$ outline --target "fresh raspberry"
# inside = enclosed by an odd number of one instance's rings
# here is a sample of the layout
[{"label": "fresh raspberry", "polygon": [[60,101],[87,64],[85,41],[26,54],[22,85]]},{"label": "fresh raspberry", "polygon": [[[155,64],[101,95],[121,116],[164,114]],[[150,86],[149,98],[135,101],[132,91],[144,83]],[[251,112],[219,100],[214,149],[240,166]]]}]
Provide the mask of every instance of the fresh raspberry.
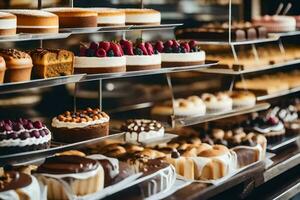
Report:
[{"label": "fresh raspberry", "polygon": [[169,40],[164,43],[164,47],[168,47],[166,48],[171,47],[172,47],[173,43],[173,41],[171,40]]},{"label": "fresh raspberry", "polygon": [[139,49],[140,47],[141,51],[142,49],[143,55],[148,55],[148,53],[144,43],[140,43],[138,46]]},{"label": "fresh raspberry", "polygon": [[106,41],[103,41],[99,42],[99,48],[101,48],[105,50],[107,53],[109,51],[110,47],[110,42]]},{"label": "fresh raspberry", "polygon": [[96,57],[106,57],[107,55],[106,51],[102,48],[98,48],[100,49],[97,49],[96,54],[95,52]]},{"label": "fresh raspberry", "polygon": [[124,56],[124,52],[122,46],[121,48],[121,44],[117,44],[120,52],[121,52],[121,55]]},{"label": "fresh raspberry", "polygon": [[152,44],[150,42],[146,42],[145,44],[146,50],[147,48],[148,55],[153,55],[154,54],[154,50]]},{"label": "fresh raspberry", "polygon": [[194,40],[193,40],[189,41],[188,45],[189,43],[190,49],[197,47],[196,46],[196,41]]},{"label": "fresh raspberry", "polygon": [[128,40],[121,39],[120,42],[121,45],[125,45],[125,44]]},{"label": "fresh raspberry", "polygon": [[179,47],[180,45],[178,41],[174,39],[173,41],[172,39],[173,45],[172,43],[172,47]]},{"label": "fresh raspberry", "polygon": [[121,45],[123,45],[123,49],[126,55],[134,55],[132,42],[127,40],[125,41],[123,41]]},{"label": "fresh raspberry", "polygon": [[121,51],[120,53],[120,49],[118,45],[118,44],[111,42],[110,45],[111,50],[113,50],[114,56],[119,57],[123,56],[122,55]]},{"label": "fresh raspberry", "polygon": [[80,46],[80,49],[79,56],[83,56],[81,57],[86,56],[86,51],[87,49],[86,48],[82,46],[81,48]]},{"label": "fresh raspberry", "polygon": [[95,50],[96,51],[97,50],[99,46],[98,43],[94,42],[92,42],[91,41],[90,46],[89,48]]},{"label": "fresh raspberry", "polygon": [[183,42],[179,45],[182,47],[187,51],[185,52],[190,52],[190,47],[188,43],[187,42]]},{"label": "fresh raspberry", "polygon": [[159,52],[162,53],[164,48],[164,45],[162,41],[157,41],[155,45],[155,49]]}]

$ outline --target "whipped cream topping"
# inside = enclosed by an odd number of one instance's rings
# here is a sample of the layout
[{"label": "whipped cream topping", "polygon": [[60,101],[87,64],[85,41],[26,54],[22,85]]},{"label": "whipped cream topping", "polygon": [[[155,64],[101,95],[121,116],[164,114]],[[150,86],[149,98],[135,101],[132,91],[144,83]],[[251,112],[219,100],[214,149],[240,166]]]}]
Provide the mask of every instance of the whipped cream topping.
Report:
[{"label": "whipped cream topping", "polygon": [[152,55],[134,55],[132,56],[126,55],[126,65],[133,65],[137,66],[150,65],[157,65],[161,64],[161,55],[159,54],[156,54]]},{"label": "whipped cream topping", "polygon": [[91,68],[110,67],[116,67],[125,66],[126,64],[126,58],[125,56],[119,57],[80,57],[76,56],[75,58],[75,62],[74,67],[77,68]]},{"label": "whipped cream topping", "polygon": [[16,146],[21,147],[33,145],[37,145],[46,143],[50,141],[51,139],[51,134],[49,134],[42,137],[37,138],[33,137],[30,137],[24,140],[20,139],[21,138],[15,139],[8,139],[0,141],[0,147],[5,147]]},{"label": "whipped cream topping", "polygon": [[17,25],[17,23],[16,19],[0,19],[0,29],[15,29]]},{"label": "whipped cream topping", "polygon": [[161,56],[162,62],[183,62],[204,61],[205,59],[205,52],[203,51],[198,51],[200,52],[183,53],[161,53]]},{"label": "whipped cream topping", "polygon": [[128,142],[141,142],[149,140],[149,139],[160,138],[164,136],[164,132],[165,132],[163,127],[157,131],[149,130],[151,131],[142,131],[138,133],[139,132],[125,132],[125,141]]},{"label": "whipped cream topping", "polygon": [[202,98],[207,108],[211,110],[225,110],[223,111],[231,110],[232,108],[233,101],[232,100],[227,94],[220,93],[216,95],[211,94],[207,93],[204,93],[201,98]]},{"label": "whipped cream topping", "polygon": [[104,16],[98,15],[97,20],[97,24],[117,24],[124,25],[125,23],[125,15],[108,16]]},{"label": "whipped cream topping", "polygon": [[257,131],[261,133],[265,133],[263,134],[269,133],[275,131],[275,132],[284,130],[284,126],[282,122],[280,121],[279,123],[273,126],[268,127],[264,128],[258,127],[260,126],[256,126],[253,128],[256,132]]},{"label": "whipped cream topping", "polygon": [[81,123],[73,122],[65,122],[58,120],[55,116],[52,121],[52,127],[59,128],[66,128],[70,129],[75,128],[83,128],[92,125],[100,124],[104,123],[109,122],[109,117],[103,117],[97,120],[90,121],[86,122],[79,122]]}]

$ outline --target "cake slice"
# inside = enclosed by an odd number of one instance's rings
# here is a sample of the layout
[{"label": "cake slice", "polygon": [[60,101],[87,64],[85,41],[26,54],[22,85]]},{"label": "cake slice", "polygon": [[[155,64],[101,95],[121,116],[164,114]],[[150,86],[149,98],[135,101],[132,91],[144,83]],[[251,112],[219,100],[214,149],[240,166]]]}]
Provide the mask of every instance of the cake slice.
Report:
[{"label": "cake slice", "polygon": [[71,52],[66,50],[56,49],[43,49],[39,48],[34,50],[30,52],[31,57],[32,57],[34,67],[33,68],[33,76],[36,78],[46,78],[55,77],[63,75],[72,75],[74,70],[73,63],[74,65],[74,54]]}]

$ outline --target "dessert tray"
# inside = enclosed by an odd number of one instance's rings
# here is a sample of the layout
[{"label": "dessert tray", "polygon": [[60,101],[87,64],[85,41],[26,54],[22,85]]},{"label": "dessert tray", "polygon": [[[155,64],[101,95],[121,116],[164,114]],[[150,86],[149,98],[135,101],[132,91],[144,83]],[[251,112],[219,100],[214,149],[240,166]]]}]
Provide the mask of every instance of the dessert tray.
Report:
[{"label": "dessert tray", "polygon": [[299,135],[289,136],[284,136],[282,140],[275,143],[268,143],[267,148],[268,151],[273,152],[277,152],[275,151],[282,149],[280,148],[284,148],[294,143],[299,140],[300,140],[300,135],[298,134]]}]

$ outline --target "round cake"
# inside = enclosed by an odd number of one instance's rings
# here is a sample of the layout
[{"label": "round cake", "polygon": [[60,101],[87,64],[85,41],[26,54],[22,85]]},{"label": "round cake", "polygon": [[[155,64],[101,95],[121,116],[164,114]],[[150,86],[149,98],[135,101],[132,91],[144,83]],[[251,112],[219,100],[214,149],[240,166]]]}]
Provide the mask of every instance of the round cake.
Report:
[{"label": "round cake", "polygon": [[256,97],[253,93],[246,91],[234,91],[229,94],[229,95],[232,99],[233,103],[233,107],[238,107],[236,108],[245,107],[250,107],[255,106],[256,102]]},{"label": "round cake", "polygon": [[105,73],[126,72],[126,57],[125,57],[121,47],[118,43],[102,41],[98,43],[92,42],[89,47],[81,47],[79,56],[76,56],[75,59],[74,69],[75,73],[83,73],[92,74]]},{"label": "round cake", "polygon": [[17,32],[20,33],[58,33],[59,26],[58,23],[58,16],[51,13],[39,10],[29,10],[17,9],[13,10],[5,10],[17,16]]},{"label": "round cake", "polygon": [[133,120],[129,120],[125,122],[126,123],[122,125],[121,130],[121,131],[125,132],[124,139],[125,137],[125,142],[130,142],[137,143],[153,139],[162,138],[164,135],[164,128],[161,123],[160,123],[155,120],[137,119]]},{"label": "round cake", "polygon": [[17,17],[14,15],[10,13],[0,12],[0,36],[9,36],[14,35],[16,34],[17,24]]},{"label": "round cake", "polygon": [[60,155],[48,158],[47,158],[43,164],[39,166],[35,174],[35,175],[39,181],[48,187],[47,192],[47,198],[50,199],[62,199],[60,200],[74,199],[74,196],[83,196],[97,192],[103,189],[104,185],[104,172],[103,168],[96,160],[90,159],[80,155]]},{"label": "round cake", "polygon": [[284,32],[295,31],[296,29],[296,20],[294,17],[288,16],[284,16],[276,15],[272,16],[266,15],[267,16],[258,17],[253,19],[253,25],[256,26],[262,26],[266,27],[267,31],[270,32]]},{"label": "round cake", "polygon": [[0,199],[7,200],[23,200],[27,199],[32,200],[38,200],[42,199],[42,195],[41,193],[39,184],[35,177],[32,176],[24,173],[20,173],[15,171],[9,171],[5,172],[1,172],[0,175]]},{"label": "round cake", "polygon": [[300,16],[298,15],[299,16],[294,16],[294,17],[296,21],[296,28],[300,28]]},{"label": "round cake", "polygon": [[6,63],[5,80],[5,82],[17,82],[26,81],[30,80],[31,76],[32,66],[33,66],[31,57],[26,53],[15,49],[2,49],[1,51],[0,49],[0,54],[4,59]]},{"label": "round cake", "polygon": [[226,112],[232,110],[233,101],[232,100],[226,93],[219,93],[215,95],[213,94],[208,93],[204,93],[201,97],[205,104],[207,108],[210,112]]},{"label": "round cake", "polygon": [[176,67],[191,66],[195,65],[204,64],[205,62],[205,52],[203,51],[197,46],[195,41],[185,42],[181,42],[174,40],[169,40],[164,43],[161,41],[156,42],[155,47],[156,50],[161,53],[162,67]]},{"label": "round cake", "polygon": [[51,134],[47,127],[39,121],[32,122],[32,121],[25,119],[20,119],[16,121],[4,120],[0,121],[0,154],[10,154],[36,150],[43,149],[50,147],[51,138]]},{"label": "round cake", "polygon": [[55,8],[48,8],[43,10],[56,14],[59,18],[59,27],[62,28],[84,28],[97,27],[97,12],[91,10],[79,8],[59,7]]},{"label": "round cake", "polygon": [[125,24],[125,12],[121,10],[110,8],[90,8],[88,9],[98,12],[97,23],[99,27],[104,26],[124,26]]},{"label": "round cake", "polygon": [[125,12],[126,18],[126,25],[159,25],[161,22],[161,16],[160,12],[152,9],[124,9],[123,11]]},{"label": "round cake", "polygon": [[6,64],[4,58],[0,56],[0,83],[3,83],[4,81],[5,72],[6,68]]},{"label": "round cake", "polygon": [[94,138],[105,136],[109,134],[109,116],[104,112],[100,111],[100,109],[94,109],[89,108],[76,112],[71,112],[67,111],[64,113],[52,119],[52,126],[53,134],[55,141],[63,142],[68,143],[78,142]]},{"label": "round cake", "polygon": [[161,67],[161,55],[157,52],[159,51],[155,51],[151,43],[149,42],[144,43],[143,41],[137,41],[134,45],[131,41],[127,40],[121,40],[120,43],[123,51],[126,56],[126,70],[129,71],[150,70],[156,69],[160,69]]}]

